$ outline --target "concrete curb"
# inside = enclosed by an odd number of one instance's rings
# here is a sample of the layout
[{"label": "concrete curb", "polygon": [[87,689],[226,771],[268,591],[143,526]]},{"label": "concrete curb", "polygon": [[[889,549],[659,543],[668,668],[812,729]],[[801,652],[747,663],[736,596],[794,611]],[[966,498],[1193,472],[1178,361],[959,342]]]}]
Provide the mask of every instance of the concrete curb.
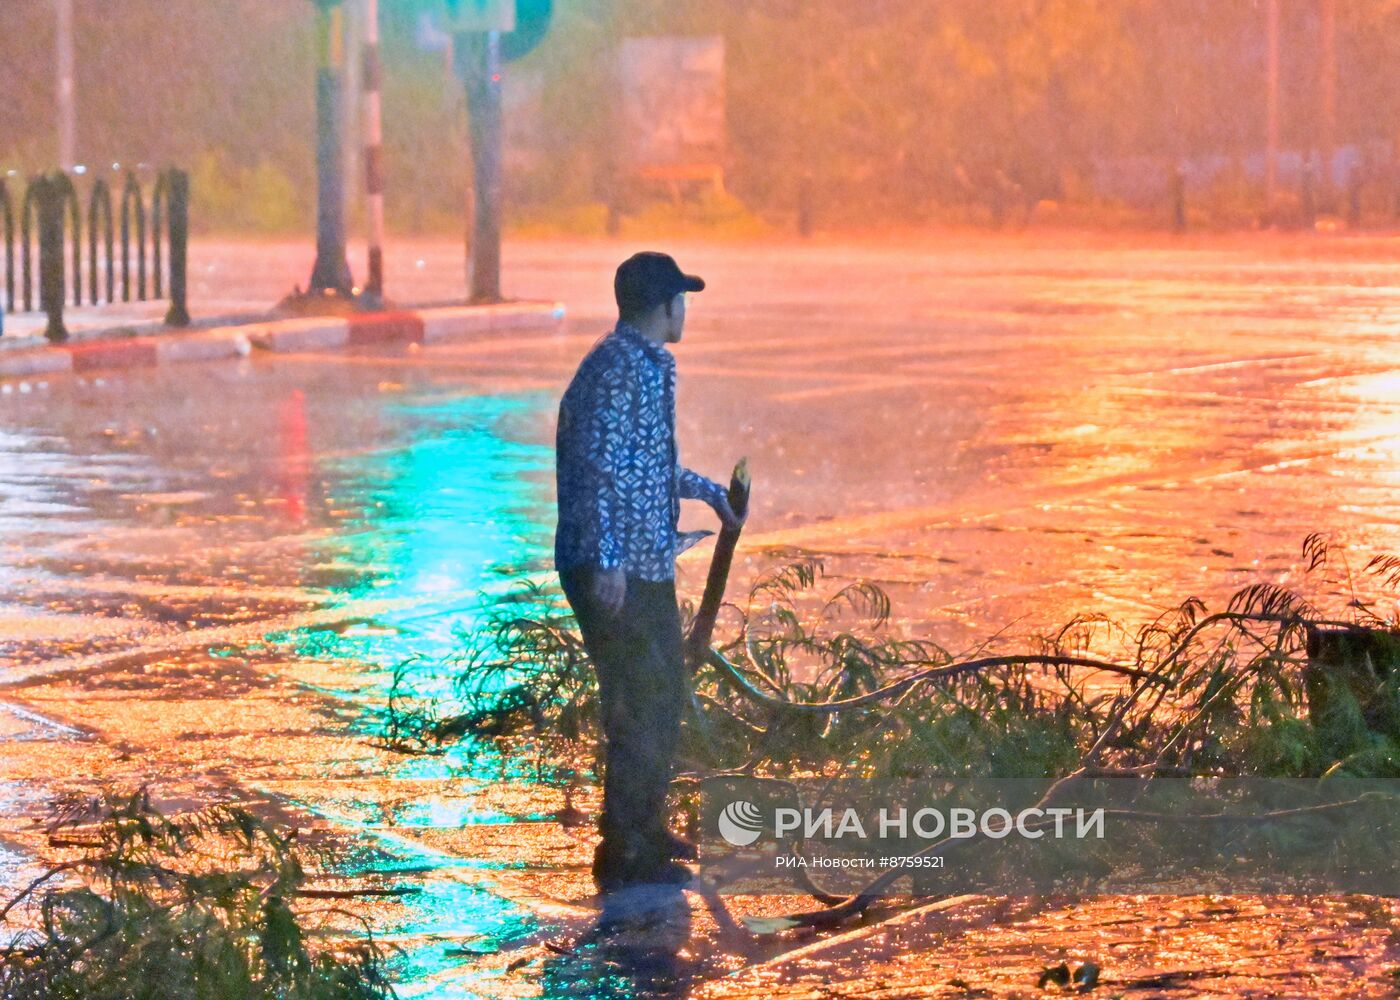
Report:
[{"label": "concrete curb", "polygon": [[130,339],[105,341],[99,340],[79,344],[67,349],[71,354],[73,371],[78,372],[112,368],[154,366],[158,361],[157,351],[149,338],[128,338]]},{"label": "concrete curb", "polygon": [[158,364],[213,360],[246,355],[251,351],[251,342],[245,333],[239,332],[238,328],[229,328],[169,338],[152,338]]},{"label": "concrete curb", "polygon": [[64,373],[73,370],[73,358],[70,352],[59,349],[34,349],[0,354],[0,378],[9,377],[24,377],[38,375]]},{"label": "concrete curb", "polygon": [[[431,310],[423,315],[422,342],[434,343],[467,338],[485,333],[534,328],[539,321],[534,314],[511,306],[493,306],[460,307]],[[555,323],[562,321],[564,309],[560,306],[554,308],[551,314]]]},{"label": "concrete curb", "polygon": [[274,352],[289,352],[312,351],[343,347],[349,340],[349,324],[347,320],[332,318],[307,318],[272,322],[247,328],[247,336],[253,347]]},{"label": "concrete curb", "polygon": [[69,344],[0,351],[0,379],[226,359],[247,355],[254,349],[275,353],[310,352],[365,345],[400,343],[438,343],[508,331],[557,329],[564,319],[564,306],[552,303],[510,303],[497,305],[432,308],[359,314],[347,318],[315,317],[274,320],[187,332],[173,331],[154,336],[95,339]]}]

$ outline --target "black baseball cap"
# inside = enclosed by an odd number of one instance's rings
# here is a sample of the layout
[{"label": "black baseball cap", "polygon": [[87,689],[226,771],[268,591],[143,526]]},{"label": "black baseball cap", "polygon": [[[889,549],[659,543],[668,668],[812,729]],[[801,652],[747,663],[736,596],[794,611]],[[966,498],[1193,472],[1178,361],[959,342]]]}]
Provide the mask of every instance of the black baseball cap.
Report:
[{"label": "black baseball cap", "polygon": [[643,313],[667,301],[682,291],[702,291],[705,287],[704,279],[683,273],[674,259],[668,254],[652,251],[644,251],[634,255],[617,267],[614,284],[616,302],[620,312],[626,315]]}]

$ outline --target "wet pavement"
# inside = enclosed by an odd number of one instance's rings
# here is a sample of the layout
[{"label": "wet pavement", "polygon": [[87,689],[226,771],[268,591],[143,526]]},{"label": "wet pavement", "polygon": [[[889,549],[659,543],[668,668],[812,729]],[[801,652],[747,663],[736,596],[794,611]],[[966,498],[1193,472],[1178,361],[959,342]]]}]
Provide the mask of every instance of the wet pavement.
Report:
[{"label": "wet pavement", "polygon": [[[471,748],[433,759],[395,756],[370,745],[368,717],[405,659],[418,686],[446,691],[447,679],[432,668],[495,597],[550,574],[553,407],[574,363],[607,326],[612,266],[636,247],[594,242],[515,244],[508,255],[508,293],[566,302],[571,320],[560,333],[501,334],[456,345],[384,347],[6,382],[0,386],[0,792],[5,801],[0,879],[14,885],[43,845],[32,821],[64,796],[147,781],[171,805],[240,797],[337,844],[344,862],[327,880],[413,883],[414,893],[362,906],[397,947],[406,996],[576,994],[582,972],[545,945],[589,926],[587,790],[564,797],[565,778]],[[890,589],[900,628],[962,650],[1001,628],[1027,636],[1089,611],[1137,624],[1193,594],[1215,604],[1246,583],[1296,581],[1302,537],[1321,529],[1361,556],[1400,549],[1400,272],[1395,241],[1257,237],[1127,245],[1110,238],[955,236],[938,245],[863,247],[768,245],[674,247],[683,266],[707,277],[678,354],[681,453],[686,464],[722,481],[738,456],[749,456],[755,495],[734,585],[783,560],[818,555],[833,583],[860,575]],[[1379,991],[1396,963],[1389,906],[1297,902],[1223,925],[1218,901],[1178,901],[1183,923],[1153,938],[1137,915],[1161,906],[1117,899],[1086,908],[1037,907],[1025,926],[937,939],[948,965],[913,987],[907,958],[892,954],[885,992],[870,987],[873,953],[795,975],[792,995],[933,995],[956,978],[953,995],[1022,995],[1059,948],[1097,954],[1108,979],[1225,995],[1361,995],[1320,987],[1365,974]],[[302,247],[207,243],[192,248],[192,307],[197,315],[257,310],[305,277]],[[450,240],[393,247],[390,276],[404,301],[434,302],[461,294],[460,249]],[[697,903],[690,947],[715,953],[683,974],[709,977],[769,957],[773,944],[732,943]],[[1259,979],[1263,963],[1210,976],[1263,943],[1267,928],[1280,955],[1322,949],[1283,980]],[[708,549],[682,560],[681,589],[697,596]],[[1115,958],[1102,934],[1126,920],[1129,957]],[[1334,948],[1289,933],[1314,923],[1348,944]],[[707,527],[706,511],[690,509],[682,527]],[[1181,972],[1179,988],[1149,977]]]}]

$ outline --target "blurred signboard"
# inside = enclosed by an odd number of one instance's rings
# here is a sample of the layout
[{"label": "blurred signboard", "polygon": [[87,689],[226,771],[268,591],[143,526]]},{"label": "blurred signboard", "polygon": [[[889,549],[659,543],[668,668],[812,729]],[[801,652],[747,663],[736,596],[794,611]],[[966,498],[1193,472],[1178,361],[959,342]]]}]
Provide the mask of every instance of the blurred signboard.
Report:
[{"label": "blurred signboard", "polygon": [[626,165],[634,173],[653,176],[698,179],[703,175],[720,179],[726,136],[725,107],[725,44],[721,36],[659,36],[626,38],[620,46],[618,67]]},{"label": "blurred signboard", "polygon": [[447,0],[448,27],[454,32],[512,32],[516,25],[516,0]]}]

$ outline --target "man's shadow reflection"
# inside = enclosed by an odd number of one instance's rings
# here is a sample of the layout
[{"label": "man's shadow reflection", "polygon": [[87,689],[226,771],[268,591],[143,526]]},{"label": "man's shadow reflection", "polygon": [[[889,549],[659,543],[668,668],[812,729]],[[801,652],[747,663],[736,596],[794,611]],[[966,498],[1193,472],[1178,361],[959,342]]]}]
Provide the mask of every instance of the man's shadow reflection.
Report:
[{"label": "man's shadow reflection", "polygon": [[555,953],[543,965],[540,981],[544,998],[635,998],[685,996],[697,972],[695,957],[681,954],[691,935],[691,910],[683,890],[675,885],[637,885],[605,896],[601,914],[568,948],[550,948]]}]

